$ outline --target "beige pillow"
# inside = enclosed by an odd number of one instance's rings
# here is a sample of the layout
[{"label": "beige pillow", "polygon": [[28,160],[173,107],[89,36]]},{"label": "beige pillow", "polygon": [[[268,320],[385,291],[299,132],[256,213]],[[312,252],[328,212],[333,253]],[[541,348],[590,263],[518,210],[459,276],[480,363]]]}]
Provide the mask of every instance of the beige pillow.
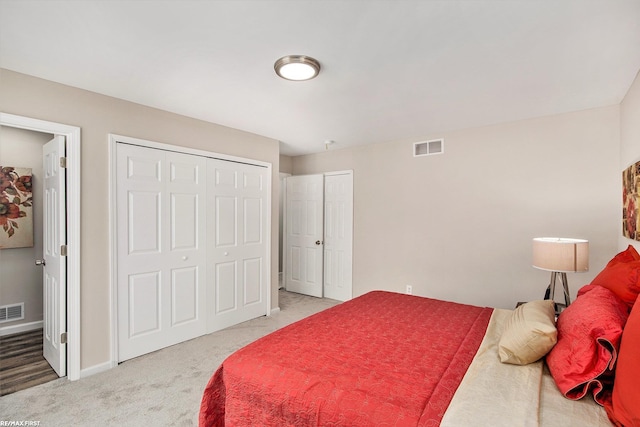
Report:
[{"label": "beige pillow", "polygon": [[555,312],[553,300],[538,300],[525,303],[516,308],[505,325],[505,329],[499,342],[499,354],[501,362],[522,365],[537,361],[548,353],[557,341],[557,331],[555,325]]}]

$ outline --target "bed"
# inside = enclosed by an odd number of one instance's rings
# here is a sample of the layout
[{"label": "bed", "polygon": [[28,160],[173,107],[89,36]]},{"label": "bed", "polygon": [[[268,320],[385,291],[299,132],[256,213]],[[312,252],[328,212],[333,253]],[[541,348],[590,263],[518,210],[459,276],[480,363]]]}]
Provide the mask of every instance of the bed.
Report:
[{"label": "bed", "polygon": [[[588,285],[558,320],[558,344],[545,351],[540,360],[523,363],[501,363],[504,339],[512,329],[516,313],[526,314],[528,304],[516,310],[493,309],[383,291],[373,291],[297,322],[261,338],[229,356],[212,376],[204,390],[199,417],[200,426],[459,426],[463,425],[520,426],[611,426],[607,413],[614,417],[611,401],[615,361],[622,363],[623,353],[619,351],[622,329],[630,311],[616,299],[616,312],[625,311],[618,336],[590,334],[587,351],[605,359],[593,363],[587,379],[583,368],[576,379],[576,366],[562,367],[564,361],[583,357],[570,352],[575,351],[575,337],[566,345],[561,345],[562,319],[566,319],[563,328],[574,332],[587,330],[570,319],[577,317],[590,324],[601,324],[601,317],[593,315],[593,300],[600,300],[603,286]],[[563,384],[558,368],[571,371]],[[629,365],[638,366],[636,357]]]}]

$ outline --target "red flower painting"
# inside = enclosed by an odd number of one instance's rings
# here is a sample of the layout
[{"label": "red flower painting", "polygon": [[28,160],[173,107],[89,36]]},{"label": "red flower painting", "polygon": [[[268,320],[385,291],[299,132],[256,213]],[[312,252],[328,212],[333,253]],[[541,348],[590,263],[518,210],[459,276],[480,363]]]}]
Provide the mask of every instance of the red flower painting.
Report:
[{"label": "red flower painting", "polygon": [[638,209],[640,206],[640,192],[638,191],[640,186],[640,162],[637,162],[624,170],[622,174],[622,183],[623,181],[622,196],[623,207],[622,214],[622,231],[624,236],[630,239],[640,240],[639,224],[640,220],[638,213]]},{"label": "red flower painting", "polygon": [[33,246],[33,232],[32,209],[33,198],[32,193],[32,176],[31,169],[27,168],[20,168],[5,166],[0,166],[0,225],[3,229],[0,232],[0,248],[12,248]]}]

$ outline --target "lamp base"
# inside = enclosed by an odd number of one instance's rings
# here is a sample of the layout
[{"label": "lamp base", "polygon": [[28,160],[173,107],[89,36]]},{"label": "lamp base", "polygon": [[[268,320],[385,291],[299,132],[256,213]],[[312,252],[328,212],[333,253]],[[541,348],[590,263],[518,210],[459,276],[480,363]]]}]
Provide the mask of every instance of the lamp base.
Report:
[{"label": "lamp base", "polygon": [[547,299],[554,300],[555,294],[555,287],[558,275],[559,275],[562,283],[565,301],[565,307],[570,304],[570,296],[568,287],[568,283],[566,273],[562,272],[552,272],[551,274],[550,283],[546,290],[544,298],[545,300]]}]

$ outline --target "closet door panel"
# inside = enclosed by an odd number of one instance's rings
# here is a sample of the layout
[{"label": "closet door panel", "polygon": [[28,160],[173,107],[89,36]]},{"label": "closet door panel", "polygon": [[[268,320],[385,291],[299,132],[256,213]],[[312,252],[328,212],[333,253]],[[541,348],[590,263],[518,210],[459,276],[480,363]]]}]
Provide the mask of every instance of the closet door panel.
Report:
[{"label": "closet door panel", "polygon": [[243,222],[244,232],[244,245],[251,244],[258,245],[262,243],[264,238],[263,234],[261,217],[263,217],[262,200],[258,198],[246,198],[244,201],[244,218]]},{"label": "closet door panel", "polygon": [[129,305],[129,333],[130,337],[136,337],[145,334],[159,331],[161,328],[161,319],[160,310],[161,306],[160,293],[160,271],[129,275],[128,291]]},{"label": "closet door panel", "polygon": [[[267,168],[232,162],[210,159],[208,163],[208,197],[210,209],[207,220],[215,226],[208,228],[210,247],[208,254],[208,266],[215,271],[215,283],[211,284],[212,294],[208,296],[210,311],[215,314],[208,321],[208,330],[213,331],[266,314],[267,293],[270,287],[265,264],[268,256],[265,232],[267,226],[265,208],[268,193],[266,183],[268,172]],[[233,273],[220,274],[230,262],[234,263]]]},{"label": "closet door panel", "polygon": [[[198,250],[198,239],[199,206],[200,201],[197,195],[193,194],[183,194],[173,193],[171,196],[171,250]],[[197,221],[190,221],[193,217]]]},{"label": "closet door panel", "polygon": [[129,249],[129,254],[160,253],[160,244],[161,204],[162,196],[160,191],[129,191],[128,195],[127,216],[129,235]]},{"label": "closet door panel", "polygon": [[263,262],[262,258],[255,258],[251,259],[245,259],[243,264],[244,292],[244,302],[245,306],[261,303],[261,296],[260,292],[263,286],[262,279],[262,266]]},{"label": "closet door panel", "polygon": [[213,213],[215,220],[215,248],[236,247],[237,245],[237,219],[238,215],[237,210],[237,198],[232,196],[215,196],[215,207]]},{"label": "closet door panel", "polygon": [[199,267],[186,267],[172,270],[171,288],[172,292],[171,298],[172,308],[171,325],[176,326],[190,322],[197,321],[199,313],[198,303],[199,299],[199,286],[198,273]]},{"label": "closet door panel", "polygon": [[118,323],[118,359],[122,361],[202,335],[206,330],[206,287],[206,232],[205,228],[206,178],[205,158],[132,145],[117,143],[116,188],[118,243],[118,278],[117,301]]},{"label": "closet door panel", "polygon": [[215,265],[216,270],[215,279],[215,315],[237,310],[237,295],[236,262],[220,262]]}]

